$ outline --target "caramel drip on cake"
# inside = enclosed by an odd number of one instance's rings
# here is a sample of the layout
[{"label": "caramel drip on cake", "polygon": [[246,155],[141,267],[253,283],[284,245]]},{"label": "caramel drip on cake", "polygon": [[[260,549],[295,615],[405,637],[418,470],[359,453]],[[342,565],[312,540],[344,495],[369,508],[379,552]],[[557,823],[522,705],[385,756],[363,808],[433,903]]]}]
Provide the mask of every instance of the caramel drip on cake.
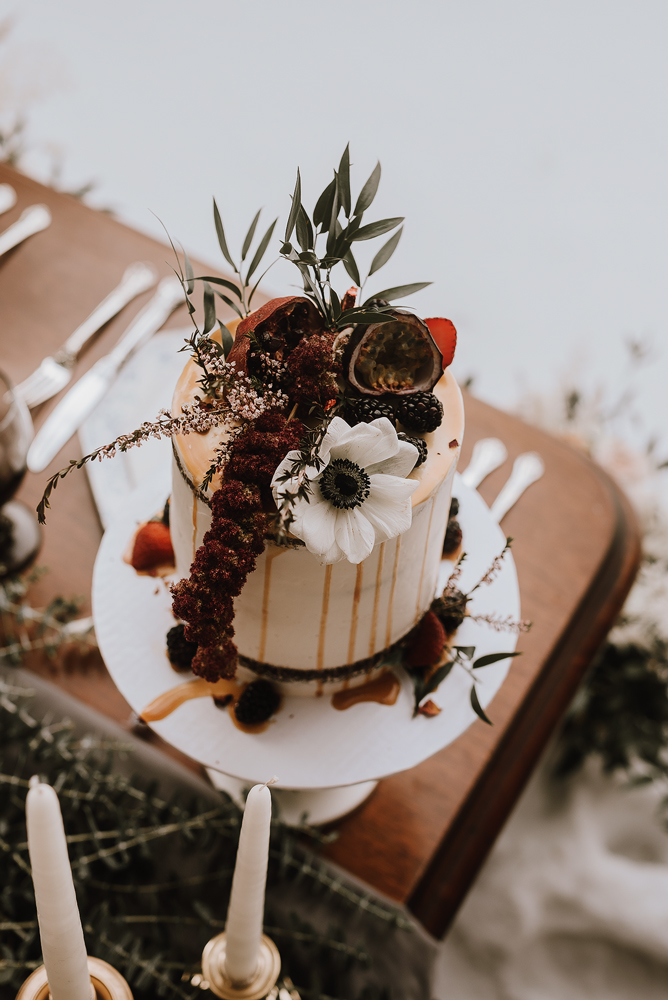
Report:
[{"label": "caramel drip on cake", "polygon": [[415,621],[417,622],[421,616],[421,595],[426,562],[429,549],[429,542],[431,531],[431,527],[435,504],[435,498],[432,498],[427,531],[424,554],[422,564],[419,584],[417,592],[416,615]]},{"label": "caramel drip on cake", "polygon": [[347,663],[350,664],[354,662],[354,653],[359,611],[359,606],[361,595],[363,575],[363,562],[357,565],[355,586],[353,598],[353,602]]},{"label": "caramel drip on cake", "polygon": [[346,710],[356,704],[363,702],[375,702],[386,705],[395,705],[401,688],[401,683],[392,671],[385,671],[374,679],[362,685],[337,692],[332,697],[331,702],[333,707],[340,711]]},{"label": "caramel drip on cake", "polygon": [[140,716],[145,722],[152,722],[159,721],[165,718],[188,700],[209,696],[220,698],[230,695],[237,696],[241,691],[242,687],[234,680],[221,680],[214,682],[209,682],[202,678],[199,678],[179,685],[161,694],[143,709]]},{"label": "caramel drip on cake", "polygon": [[396,539],[395,554],[388,608],[385,646],[389,647],[391,643],[393,605],[397,578],[402,536],[400,534]]},{"label": "caramel drip on cake", "polygon": [[197,549],[196,539],[197,533],[197,494],[194,490],[193,495],[193,510],[192,514],[193,532],[193,562],[195,557]]},{"label": "caramel drip on cake", "polygon": [[264,660],[266,645],[268,628],[269,606],[271,587],[271,575],[273,560],[288,550],[274,546],[267,546],[265,550],[265,562],[263,588],[263,595],[261,617],[261,632],[258,656],[260,663]]},{"label": "caramel drip on cake", "polygon": [[243,723],[238,720],[234,711],[235,704],[246,685],[230,679],[222,679],[215,682],[209,682],[200,677],[169,690],[156,698],[143,709],[140,716],[147,723],[159,721],[170,715],[183,704],[190,700],[209,696],[218,699],[231,698],[227,709],[234,726],[245,733],[256,734],[266,731],[270,724],[270,719],[264,722],[251,724]]},{"label": "caramel drip on cake", "polygon": [[323,593],[322,607],[319,636],[317,659],[317,669],[322,670],[324,666],[324,652],[326,632],[326,628],[328,616],[331,579],[333,566],[330,564],[326,566]]},{"label": "caramel drip on cake", "polygon": [[384,557],[384,552],[386,543],[382,542],[379,548],[375,590],[369,646],[369,656],[373,656],[375,652],[377,626],[382,578],[382,573]]}]

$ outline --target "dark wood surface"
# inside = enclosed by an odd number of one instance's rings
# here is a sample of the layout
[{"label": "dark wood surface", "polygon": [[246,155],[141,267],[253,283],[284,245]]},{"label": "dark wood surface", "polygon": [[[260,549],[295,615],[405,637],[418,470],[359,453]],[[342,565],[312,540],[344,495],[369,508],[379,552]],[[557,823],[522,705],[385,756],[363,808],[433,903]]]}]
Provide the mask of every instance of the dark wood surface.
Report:
[{"label": "dark wood surface", "polygon": [[[468,396],[463,466],[476,439],[494,434],[508,444],[509,460],[483,483],[480,493],[490,503],[504,484],[517,453],[538,450],[546,463],[546,475],[530,489],[503,521],[503,530],[512,537],[522,599],[522,616],[534,622],[531,632],[520,637],[521,657],[514,659],[507,679],[489,708],[494,727],[477,722],[453,744],[419,766],[383,781],[359,811],[339,824],[339,838],[325,850],[331,859],[391,898],[407,904],[430,932],[443,934],[569,702],[595,650],[612,623],[633,580],[639,560],[639,532],[628,503],[609,478],[580,451]],[[53,352],[119,279],[126,265],[137,259],[153,260],[168,275],[171,250],[70,198],[47,189],[5,167],[0,167],[0,180],[12,183],[20,196],[16,208],[0,219],[0,230],[13,221],[27,205],[41,200],[51,207],[53,226],[0,259],[1,366],[16,383],[30,373],[45,354]],[[84,473],[64,480],[54,495],[39,563],[49,569],[33,586],[33,601],[42,605],[55,595],[81,594],[84,612],[89,606],[92,567],[102,532]],[[131,712],[100,663],[87,669],[59,670],[54,679],[63,687],[122,723]],[[108,325],[80,361],[76,374],[80,374],[111,347],[131,317],[150,298],[147,292]],[[81,453],[75,438],[41,476],[27,476],[18,496],[34,507],[48,475]],[[182,308],[169,320],[169,326],[184,326],[187,312]],[[38,426],[54,405],[54,399],[33,414]],[[34,660],[32,668],[48,674],[50,666]]]}]

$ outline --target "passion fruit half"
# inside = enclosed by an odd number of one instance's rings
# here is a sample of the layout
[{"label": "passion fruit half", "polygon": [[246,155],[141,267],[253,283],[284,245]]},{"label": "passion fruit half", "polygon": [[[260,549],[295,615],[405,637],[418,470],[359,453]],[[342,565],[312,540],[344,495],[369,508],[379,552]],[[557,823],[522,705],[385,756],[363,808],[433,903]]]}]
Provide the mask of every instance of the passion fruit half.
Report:
[{"label": "passion fruit half", "polygon": [[344,367],[349,381],[362,395],[383,395],[389,393],[402,395],[431,390],[443,373],[443,358],[426,324],[412,313],[393,309],[388,315],[392,317],[389,321],[356,328],[351,335],[344,355]]},{"label": "passion fruit half", "polygon": [[263,354],[279,361],[284,361],[304,337],[324,332],[324,322],[316,307],[306,298],[301,296],[288,296],[270,300],[241,321],[238,325],[234,342],[227,357],[228,362],[235,362],[237,371],[256,375],[254,360]]}]

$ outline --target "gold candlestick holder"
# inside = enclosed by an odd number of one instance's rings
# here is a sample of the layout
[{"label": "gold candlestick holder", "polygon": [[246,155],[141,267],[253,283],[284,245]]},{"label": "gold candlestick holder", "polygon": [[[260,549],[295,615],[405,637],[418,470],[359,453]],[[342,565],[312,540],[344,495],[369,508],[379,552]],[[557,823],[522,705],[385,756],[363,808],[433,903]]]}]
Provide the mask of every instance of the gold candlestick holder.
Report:
[{"label": "gold candlestick holder", "polygon": [[274,989],[280,974],[281,964],[280,954],[274,942],[266,935],[262,936],[256,973],[250,981],[242,985],[236,984],[230,979],[225,970],[226,944],[226,934],[224,932],[217,935],[206,944],[202,956],[202,974],[210,989],[215,995],[223,1000],[264,1000]]},{"label": "gold candlestick holder", "polygon": [[[95,995],[95,1000],[133,1000],[133,995],[127,982],[117,970],[103,960],[88,956],[88,964],[91,982]],[[17,993],[16,1000],[49,1000],[50,994],[45,968],[42,964],[25,981]]]}]

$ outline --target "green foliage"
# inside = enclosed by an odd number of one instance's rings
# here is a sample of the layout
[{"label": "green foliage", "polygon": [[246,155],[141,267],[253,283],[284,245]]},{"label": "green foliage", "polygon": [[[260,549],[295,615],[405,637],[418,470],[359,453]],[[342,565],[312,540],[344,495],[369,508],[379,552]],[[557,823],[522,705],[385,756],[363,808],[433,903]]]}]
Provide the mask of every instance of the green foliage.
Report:
[{"label": "green foliage", "polygon": [[666,756],[668,741],[668,643],[656,634],[651,634],[646,643],[616,644],[608,640],[600,650],[569,711],[560,735],[554,772],[559,776],[574,774],[591,754],[598,754],[605,772],[625,771],[636,780],[668,779],[668,760]]},{"label": "green foliage", "polygon": [[[283,258],[292,262],[300,271],[305,295],[315,304],[330,329],[341,329],[353,323],[360,325],[382,322],[390,318],[385,315],[389,308],[367,300],[363,305],[342,312],[340,298],[332,287],[331,270],[340,262],[356,285],[363,288],[366,280],[361,281],[359,269],[353,253],[353,244],[382,236],[402,225],[404,217],[391,217],[362,225],[364,214],[371,206],[378,188],[381,170],[378,164],[363,187],[352,210],[349,149],[347,145],[334,176],[318,198],[311,219],[301,202],[301,178],[299,169],[281,252]],[[390,258],[395,251],[402,232],[400,228],[374,256],[366,278],[377,272]],[[394,287],[372,296],[389,301],[412,294],[427,286],[431,282],[419,282]],[[325,242],[324,251],[316,249],[319,240]],[[295,231],[299,250],[291,242]]]},{"label": "green foliage", "polygon": [[[0,962],[0,1000],[12,1000],[20,983],[42,962],[26,838],[25,801],[30,775],[37,773],[56,788],[60,799],[88,951],[117,967],[127,978],[137,999],[157,997],[189,999],[199,995],[200,954],[208,938],[223,930],[240,828],[240,811],[224,796],[203,799],[185,792],[163,795],[155,781],[137,775],[130,745],[77,734],[70,721],[48,717],[42,720],[31,706],[32,692],[13,683],[11,672],[0,680],[0,924],[2,935]],[[282,954],[283,974],[295,982],[304,1000],[348,1000],[351,996],[350,977],[370,966],[365,949],[348,941],[342,928],[332,927],[324,934],[295,913],[288,919],[267,909],[265,931],[275,938]],[[401,913],[346,884],[295,841],[294,834],[277,818],[272,823],[268,885],[282,887],[297,882],[309,886],[309,893],[333,896],[354,911],[364,912],[388,928],[413,929]],[[30,649],[54,649],[72,637],[67,624],[77,610],[76,602],[56,600],[46,610],[31,609],[25,599],[27,582],[16,579],[0,586],[0,607],[5,645],[0,648],[0,664],[16,666]],[[363,996],[375,1000],[383,996],[370,971]]]}]

